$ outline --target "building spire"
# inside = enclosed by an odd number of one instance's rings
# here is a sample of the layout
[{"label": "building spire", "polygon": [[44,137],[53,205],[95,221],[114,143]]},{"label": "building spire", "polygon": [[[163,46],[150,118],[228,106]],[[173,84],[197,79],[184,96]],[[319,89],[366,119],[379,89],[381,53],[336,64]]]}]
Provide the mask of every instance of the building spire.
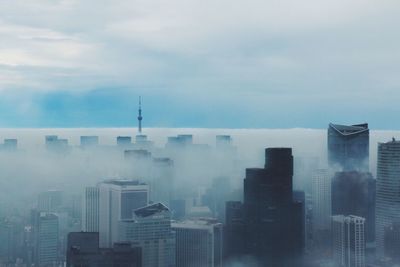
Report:
[{"label": "building spire", "polygon": [[141,96],[139,96],[139,102],[138,117],[137,116],[138,122],[138,131],[140,136],[142,132],[142,123],[141,125],[142,121],[143,117],[142,118],[141,102]]}]

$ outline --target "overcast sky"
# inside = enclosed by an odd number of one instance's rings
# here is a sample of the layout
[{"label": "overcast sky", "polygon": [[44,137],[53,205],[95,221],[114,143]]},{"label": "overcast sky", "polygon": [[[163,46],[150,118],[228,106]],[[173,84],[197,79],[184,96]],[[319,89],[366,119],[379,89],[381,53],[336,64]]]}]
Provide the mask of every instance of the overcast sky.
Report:
[{"label": "overcast sky", "polygon": [[304,127],[309,128],[326,128],[329,122],[346,123],[369,122],[372,129],[400,129],[400,33],[400,2],[396,0],[302,0],[138,0],[43,0],[37,1],[15,0],[0,0],[0,127],[120,127],[136,125],[137,97],[143,95],[144,126],[181,127],[278,128]]}]

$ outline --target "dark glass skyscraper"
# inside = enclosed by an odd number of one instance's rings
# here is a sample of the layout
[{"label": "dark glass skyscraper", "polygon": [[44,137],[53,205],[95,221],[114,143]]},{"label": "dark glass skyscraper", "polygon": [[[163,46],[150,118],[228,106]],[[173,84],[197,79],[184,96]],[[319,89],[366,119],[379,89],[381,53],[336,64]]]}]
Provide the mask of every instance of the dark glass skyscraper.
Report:
[{"label": "dark glass skyscraper", "polygon": [[367,123],[348,126],[329,123],[328,132],[328,157],[329,165],[334,168],[340,168],[344,171],[358,170],[361,171],[369,171],[369,129]]},{"label": "dark glass skyscraper", "polygon": [[292,196],[293,158],[291,148],[267,148],[266,155],[265,168],[251,168],[246,170],[246,177],[244,180],[244,213],[246,248],[245,253],[255,257],[259,262],[261,266],[299,266],[296,262],[300,260],[304,247],[303,224],[303,203],[294,201]]}]

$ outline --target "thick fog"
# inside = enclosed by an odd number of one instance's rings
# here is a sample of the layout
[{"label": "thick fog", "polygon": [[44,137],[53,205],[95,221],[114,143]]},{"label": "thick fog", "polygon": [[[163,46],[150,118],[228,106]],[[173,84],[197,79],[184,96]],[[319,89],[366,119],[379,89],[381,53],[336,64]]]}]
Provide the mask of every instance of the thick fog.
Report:
[{"label": "thick fog", "polygon": [[[22,204],[22,208],[27,208],[26,203],[35,204],[31,201],[38,192],[53,189],[60,189],[77,193],[86,186],[92,186],[104,179],[111,178],[131,178],[125,177],[127,164],[124,158],[123,151],[114,149],[117,136],[132,136],[133,141],[136,130],[128,128],[93,129],[0,129],[0,139],[11,138],[18,138],[18,150],[9,152],[5,150],[0,153],[0,194],[2,209],[12,209]],[[166,145],[168,137],[180,134],[193,134],[193,144],[205,144],[215,148],[215,135],[230,135],[232,139],[232,145],[236,147],[235,160],[235,172],[231,177],[233,185],[240,186],[246,167],[261,167],[264,163],[264,149],[268,147],[292,147],[294,159],[301,158],[317,158],[319,168],[326,168],[327,148],[326,129],[311,129],[187,129],[149,128],[144,131],[150,140],[154,142],[155,149],[152,155],[156,157],[172,157],[162,150]],[[184,171],[186,177],[181,181],[188,185],[193,184],[207,186],[214,177],[219,175],[224,166],[210,166],[208,160],[203,158],[201,153],[189,150],[184,154],[185,166],[181,166],[183,170],[176,169],[177,174]],[[371,131],[370,138],[370,166],[371,172],[375,177],[376,165],[377,143],[389,141],[393,137],[400,136],[400,132],[392,131]],[[69,139],[69,151],[60,154],[48,152],[45,147],[45,135],[56,135],[60,138]],[[99,148],[86,150],[79,149],[81,135],[99,135]]]}]

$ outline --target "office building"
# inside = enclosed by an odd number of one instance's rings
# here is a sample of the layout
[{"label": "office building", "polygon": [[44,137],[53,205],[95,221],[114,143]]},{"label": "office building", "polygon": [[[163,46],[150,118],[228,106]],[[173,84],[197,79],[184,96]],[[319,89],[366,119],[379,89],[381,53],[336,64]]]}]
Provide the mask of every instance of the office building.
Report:
[{"label": "office building", "polygon": [[35,261],[38,266],[55,266],[59,260],[59,249],[59,225],[58,216],[52,213],[43,212],[39,212],[35,215],[37,216],[34,228],[35,234]]},{"label": "office building", "polygon": [[129,136],[118,136],[117,139],[117,146],[120,147],[130,147],[132,144],[132,138]]},{"label": "office building", "polygon": [[227,201],[226,204],[225,218],[224,237],[224,258],[227,259],[234,260],[240,257],[244,254],[245,250],[245,231],[244,212],[243,203],[239,201]]},{"label": "office building", "polygon": [[150,189],[151,194],[151,199],[156,202],[160,202],[169,207],[173,196],[174,182],[174,162],[169,158],[154,158],[152,164],[152,171]]},{"label": "office building", "polygon": [[378,146],[377,172],[376,189],[376,245],[378,257],[382,257],[384,252],[384,228],[390,226],[394,223],[400,221],[400,186],[399,188],[400,180],[400,142],[393,139],[392,141],[385,143],[379,143]]},{"label": "office building", "polygon": [[85,193],[83,206],[82,217],[82,230],[86,232],[99,232],[99,188],[97,187],[86,187],[85,189]]},{"label": "office building", "polygon": [[142,261],[143,267],[176,267],[175,256],[176,249],[175,244],[175,234],[171,229],[171,215],[169,209],[161,203],[157,203],[134,210],[132,219],[122,219],[119,223],[119,242],[132,242],[138,244],[142,249]]},{"label": "office building", "polygon": [[68,140],[66,139],[61,139],[56,135],[47,135],[45,138],[45,145],[47,150],[53,152],[66,152],[68,149]]},{"label": "office building", "polygon": [[66,266],[69,267],[83,266],[88,267],[106,267],[110,266],[127,267],[141,267],[141,248],[130,243],[115,243],[112,248],[99,248],[99,232],[72,232],[68,234],[68,241],[66,261]]},{"label": "office building", "polygon": [[202,218],[197,220],[189,220],[181,222],[172,223],[172,228],[176,234],[176,267],[222,267],[223,247],[223,228],[222,224],[213,219]]},{"label": "office building", "polygon": [[333,169],[338,170],[349,171],[356,170],[365,172],[369,172],[369,131],[367,123],[363,124],[353,125],[348,126],[329,123],[328,132],[328,158],[329,164]]},{"label": "office building", "polygon": [[318,169],[313,172],[312,177],[312,216],[313,220],[312,224],[314,232],[329,230],[331,225],[331,179],[327,169]]},{"label": "office building", "polygon": [[109,180],[99,184],[99,227],[100,247],[111,248],[113,243],[118,241],[118,221],[132,218],[132,214],[135,209],[148,205],[149,200],[149,189],[148,185],[137,182],[139,181],[125,180]]},{"label": "office building", "polygon": [[350,171],[346,172],[336,172],[332,182],[332,215],[353,215],[365,218],[365,234],[366,242],[373,242],[375,238],[375,205],[376,185],[375,180],[370,173],[354,171]]},{"label": "office building", "polygon": [[365,219],[361,217],[350,215],[351,216],[337,215],[333,215],[332,218],[332,229],[333,251],[333,257],[335,261],[338,266],[349,267],[365,267],[365,250],[364,227]]},{"label": "office building", "polygon": [[99,145],[99,137],[97,136],[81,136],[80,139],[80,146],[83,148],[90,148],[95,147]]},{"label": "office building", "polygon": [[[293,158],[291,148],[266,148],[265,168],[252,168],[246,169],[246,177],[244,180],[244,199],[243,208],[244,228],[244,249],[243,254],[254,258],[258,261],[260,266],[264,266],[268,264],[272,266],[294,266],[302,261],[304,249],[304,203],[293,200]],[[227,211],[227,224],[229,220],[228,216],[232,216]],[[239,235],[243,235],[243,233],[238,232]]]}]

